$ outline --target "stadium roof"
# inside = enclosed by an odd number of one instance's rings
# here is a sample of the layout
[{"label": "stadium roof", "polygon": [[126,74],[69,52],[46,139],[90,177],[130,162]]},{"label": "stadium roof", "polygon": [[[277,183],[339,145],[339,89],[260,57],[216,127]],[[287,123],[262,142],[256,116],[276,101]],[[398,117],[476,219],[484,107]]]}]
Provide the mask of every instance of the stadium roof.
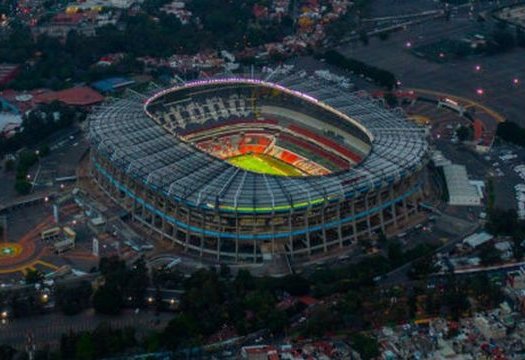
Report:
[{"label": "stadium roof", "polygon": [[[324,176],[288,177],[259,174],[244,170],[196,149],[162,128],[144,112],[144,102],[148,97],[135,94],[131,97],[115,101],[100,108],[90,119],[90,140],[100,155],[104,155],[130,177],[137,179],[156,191],[192,206],[213,210],[245,212],[272,212],[285,211],[353,197],[365,192],[383,187],[410,175],[422,167],[426,160],[428,146],[424,129],[408,121],[405,117],[378,106],[371,98],[355,93],[349,93],[333,84],[320,79],[291,74],[280,76],[273,74],[272,83],[292,90],[324,106],[330,107],[357,121],[372,134],[372,151],[361,163],[347,171]],[[200,82],[207,85],[211,82],[218,85],[256,81],[252,79],[217,78]],[[102,167],[98,166],[101,172],[110,177]],[[182,86],[196,86],[192,83]]]}]

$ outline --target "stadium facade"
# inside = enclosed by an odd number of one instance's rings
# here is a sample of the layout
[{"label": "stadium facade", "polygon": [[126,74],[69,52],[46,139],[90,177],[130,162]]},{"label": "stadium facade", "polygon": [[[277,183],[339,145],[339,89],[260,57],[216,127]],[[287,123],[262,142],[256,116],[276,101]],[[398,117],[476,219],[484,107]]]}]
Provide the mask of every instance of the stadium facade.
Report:
[{"label": "stadium facade", "polygon": [[[93,177],[105,193],[132,214],[132,218],[187,252],[227,263],[260,262],[277,254],[285,254],[296,261],[310,259],[312,255],[324,253],[336,254],[362,239],[369,239],[380,231],[398,230],[410,224],[424,195],[424,172],[428,150],[424,129],[412,124],[402,115],[382,108],[365,94],[349,92],[336,84],[304,74],[274,72],[265,79],[224,77],[188,82],[147,95],[138,94],[110,102],[97,109],[90,118],[91,162]],[[294,167],[298,171],[291,176],[249,171],[227,161],[247,154],[265,156]]]}]

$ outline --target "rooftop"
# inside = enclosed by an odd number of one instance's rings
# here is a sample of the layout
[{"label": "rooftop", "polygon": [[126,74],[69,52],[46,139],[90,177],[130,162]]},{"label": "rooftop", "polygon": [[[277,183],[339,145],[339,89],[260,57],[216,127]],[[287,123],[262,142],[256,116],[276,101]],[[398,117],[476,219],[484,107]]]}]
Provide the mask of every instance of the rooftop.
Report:
[{"label": "rooftop", "polygon": [[55,101],[59,101],[67,105],[78,106],[87,106],[96,104],[101,102],[105,99],[101,94],[94,90],[89,87],[83,86],[85,87],[74,87],[69,89],[58,91],[53,91],[44,93],[37,95],[35,101],[39,103],[49,103]]}]

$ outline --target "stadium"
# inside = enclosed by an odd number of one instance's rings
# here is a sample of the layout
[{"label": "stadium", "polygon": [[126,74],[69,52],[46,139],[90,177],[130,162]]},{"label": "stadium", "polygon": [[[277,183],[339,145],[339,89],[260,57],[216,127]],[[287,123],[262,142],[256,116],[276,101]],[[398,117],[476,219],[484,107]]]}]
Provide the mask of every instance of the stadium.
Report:
[{"label": "stadium", "polygon": [[91,171],[100,188],[114,201],[130,212],[132,219],[186,253],[226,263],[259,263],[281,256],[294,261],[306,261],[315,256],[340,254],[358,241],[372,238],[382,231],[387,234],[408,227],[420,210],[418,204],[424,197],[424,177],[428,148],[424,130],[406,119],[403,115],[384,109],[364,93],[349,92],[338,84],[305,73],[273,72],[263,77],[219,77],[180,83],[172,87],[143,94],[132,92],[126,97],[108,102],[94,111],[90,118]]}]

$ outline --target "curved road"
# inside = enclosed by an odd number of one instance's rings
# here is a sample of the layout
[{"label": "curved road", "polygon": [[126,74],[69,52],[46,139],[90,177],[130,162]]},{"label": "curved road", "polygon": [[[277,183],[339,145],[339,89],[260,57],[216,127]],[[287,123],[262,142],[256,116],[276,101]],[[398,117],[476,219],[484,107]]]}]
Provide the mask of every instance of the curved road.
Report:
[{"label": "curved road", "polygon": [[441,98],[445,97],[454,100],[472,107],[476,107],[481,109],[485,112],[491,116],[499,123],[506,121],[506,119],[503,115],[488,107],[480,103],[464,97],[459,96],[437,91],[425,89],[415,88],[411,88],[407,91],[413,91],[417,94],[421,94],[435,96]]}]

